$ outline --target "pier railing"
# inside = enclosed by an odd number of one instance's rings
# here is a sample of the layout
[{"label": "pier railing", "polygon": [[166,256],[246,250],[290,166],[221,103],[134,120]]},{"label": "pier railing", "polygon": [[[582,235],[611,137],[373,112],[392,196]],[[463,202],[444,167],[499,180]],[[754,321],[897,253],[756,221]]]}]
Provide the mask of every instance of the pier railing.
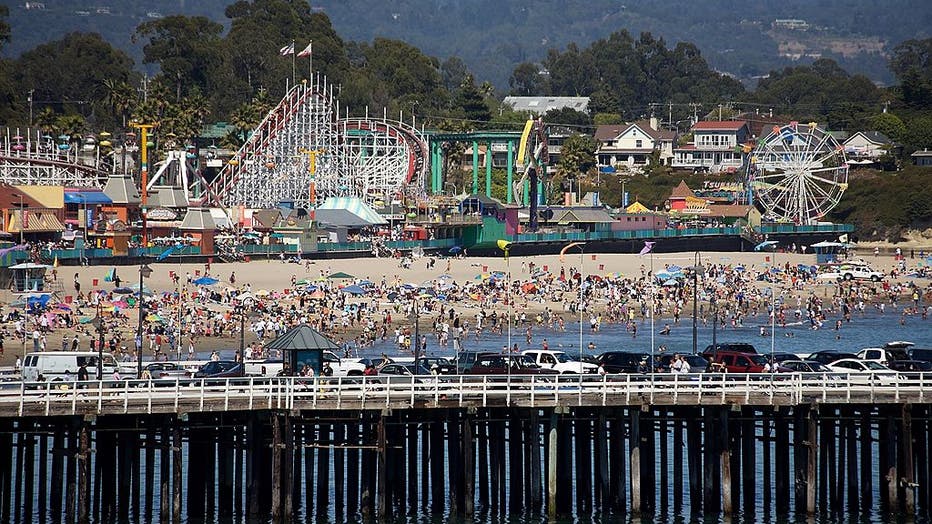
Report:
[{"label": "pier railing", "polygon": [[780,405],[874,403],[926,403],[932,387],[932,373],[888,374],[705,374],[523,376],[519,375],[453,376],[304,378],[300,377],[261,378],[143,380],[23,383],[0,390],[0,417],[45,416],[91,414],[139,414],[278,409],[296,410],[337,409],[385,409],[510,406],[521,407],[665,405]]}]

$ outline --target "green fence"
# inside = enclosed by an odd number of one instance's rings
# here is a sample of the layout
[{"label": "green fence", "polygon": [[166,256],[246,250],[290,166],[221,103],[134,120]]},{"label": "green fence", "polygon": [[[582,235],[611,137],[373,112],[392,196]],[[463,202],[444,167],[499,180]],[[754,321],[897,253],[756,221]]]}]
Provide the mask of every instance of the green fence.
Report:
[{"label": "green fence", "polygon": [[854,226],[850,224],[831,224],[809,225],[777,224],[772,225],[763,225],[759,228],[759,232],[765,234],[779,233],[782,234],[805,233],[849,233],[854,231]]}]

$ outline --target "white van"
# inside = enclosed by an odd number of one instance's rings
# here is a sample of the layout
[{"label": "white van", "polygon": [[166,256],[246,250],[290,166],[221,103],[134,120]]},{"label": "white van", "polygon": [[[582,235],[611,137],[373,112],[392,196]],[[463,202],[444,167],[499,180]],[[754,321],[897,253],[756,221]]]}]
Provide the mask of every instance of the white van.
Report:
[{"label": "white van", "polygon": [[[37,381],[40,375],[47,381],[77,380],[78,371],[82,364],[86,365],[89,377],[96,378],[98,353],[91,351],[48,351],[28,353],[23,362],[22,376],[24,381],[29,382]],[[118,364],[110,352],[103,352],[103,377],[109,379],[118,368]]]}]

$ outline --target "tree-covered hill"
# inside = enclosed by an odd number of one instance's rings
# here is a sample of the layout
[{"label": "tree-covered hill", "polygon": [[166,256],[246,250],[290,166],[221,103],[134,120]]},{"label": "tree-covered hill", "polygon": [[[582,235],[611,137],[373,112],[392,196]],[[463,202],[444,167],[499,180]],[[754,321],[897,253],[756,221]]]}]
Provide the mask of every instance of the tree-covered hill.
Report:
[{"label": "tree-covered hill", "polygon": [[[712,67],[746,81],[796,62],[779,54],[802,54],[801,63],[811,62],[816,55],[833,59],[851,73],[863,73],[873,80],[888,83],[894,79],[885,65],[890,49],[903,40],[929,37],[929,6],[926,0],[895,0],[880,2],[827,0],[821,1],[742,2],[737,0],[677,0],[623,3],[616,0],[542,0],[533,3],[484,0],[399,0],[375,3],[369,0],[315,0],[312,8],[328,14],[337,33],[347,40],[371,42],[378,37],[403,40],[440,59],[457,56],[479,77],[503,90],[516,63],[542,61],[551,49],[563,49],[572,42],[581,47],[623,29],[635,35],[645,31],[672,44],[689,41],[703,51]],[[130,53],[141,65],[142,49],[130,41],[136,26],[155,17],[176,14],[204,16],[230,27],[224,11],[234,0],[44,0],[45,9],[25,9],[25,2],[10,8],[13,39],[7,51],[10,57],[74,31],[101,33],[106,40]],[[775,19],[803,19],[810,25],[805,31],[774,28]]]}]

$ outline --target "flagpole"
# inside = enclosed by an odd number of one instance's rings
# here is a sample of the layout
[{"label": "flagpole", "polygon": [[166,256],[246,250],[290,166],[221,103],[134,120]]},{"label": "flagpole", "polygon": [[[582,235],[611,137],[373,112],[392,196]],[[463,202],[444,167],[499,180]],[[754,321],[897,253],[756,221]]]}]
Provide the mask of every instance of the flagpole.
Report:
[{"label": "flagpole", "polygon": [[296,84],[296,58],[295,43],[294,39],[291,46],[292,64],[292,85]]}]

